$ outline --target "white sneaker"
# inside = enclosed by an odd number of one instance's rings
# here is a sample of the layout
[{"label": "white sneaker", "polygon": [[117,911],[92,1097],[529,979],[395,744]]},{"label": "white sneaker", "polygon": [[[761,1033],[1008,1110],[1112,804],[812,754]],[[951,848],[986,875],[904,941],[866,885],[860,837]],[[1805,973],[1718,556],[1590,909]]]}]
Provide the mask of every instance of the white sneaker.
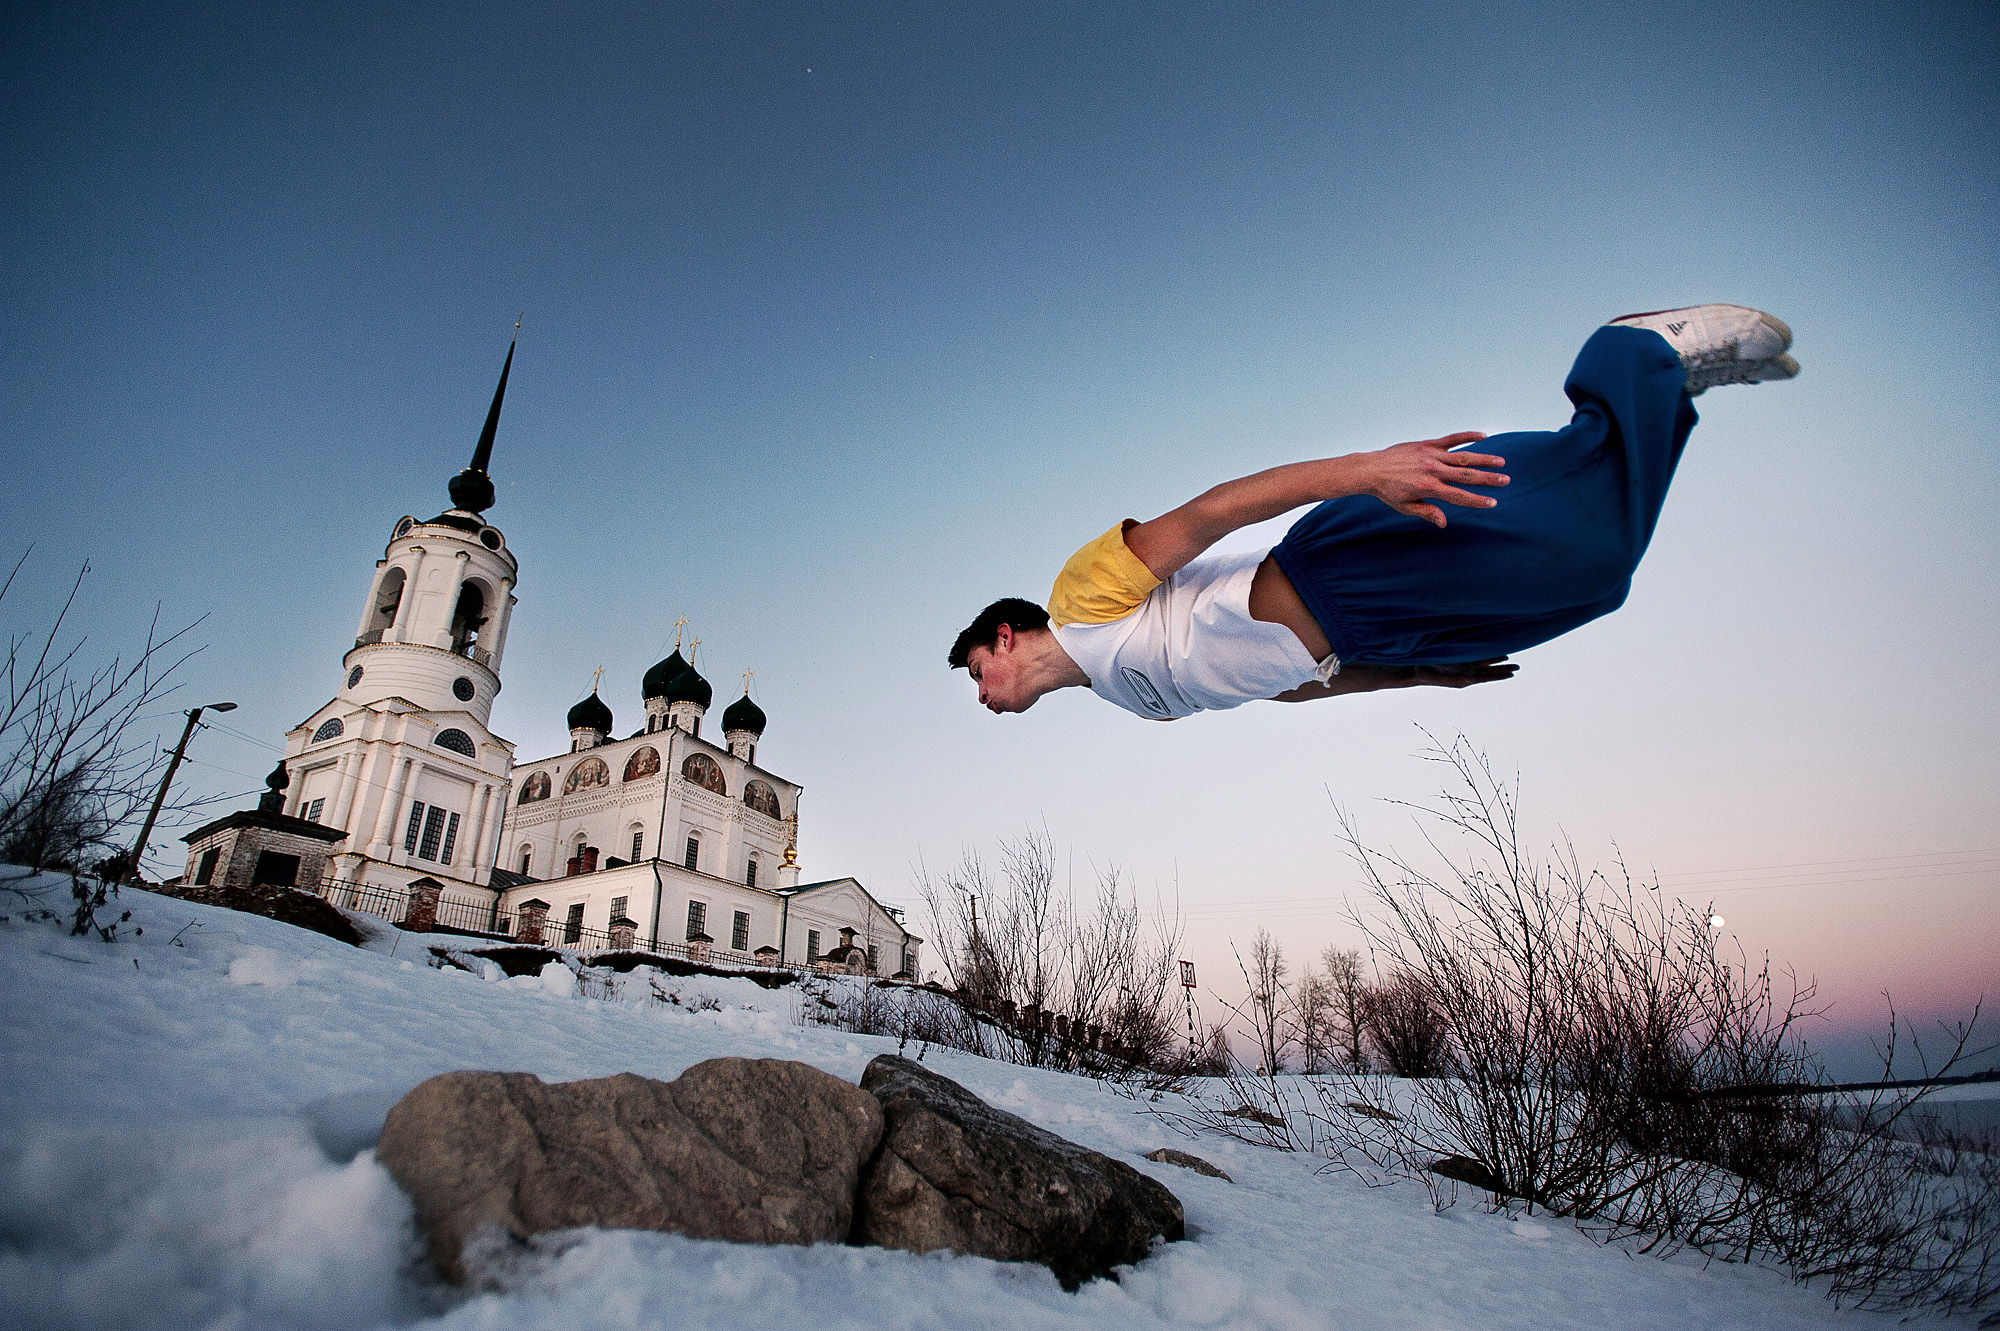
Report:
[{"label": "white sneaker", "polygon": [[1721,384],[1752,383],[1793,378],[1798,372],[1798,363],[1785,353],[1792,341],[1791,329],[1777,317],[1748,307],[1726,304],[1712,304],[1622,316],[1609,322],[1614,325],[1644,328],[1661,334],[1677,351],[1687,372],[1690,396]]}]

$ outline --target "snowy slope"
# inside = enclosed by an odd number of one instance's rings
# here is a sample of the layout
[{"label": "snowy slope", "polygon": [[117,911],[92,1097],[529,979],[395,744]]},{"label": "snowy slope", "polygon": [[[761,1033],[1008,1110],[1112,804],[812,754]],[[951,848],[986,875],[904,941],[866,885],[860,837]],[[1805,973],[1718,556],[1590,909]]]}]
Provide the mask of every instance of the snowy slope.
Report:
[{"label": "snowy slope", "polygon": [[[1002,1328],[1477,1328],[1487,1331],[1635,1328],[1771,1329],[1891,1326],[1889,1317],[1841,1311],[1773,1272],[1679,1258],[1665,1262],[1599,1246],[1559,1222],[1485,1214],[1468,1201],[1438,1216],[1415,1186],[1368,1188],[1345,1176],[1315,1174],[1312,1160],[1220,1139],[1186,1140],[1134,1101],[1091,1081],[932,1050],[926,1062],[1001,1106],[1149,1172],[1183,1199],[1191,1235],[1110,1282],[1065,1295],[1045,1270],[975,1259],[837,1247],[764,1249],[635,1232],[597,1232],[523,1277],[512,1293],[469,1296],[438,1288],[419,1267],[407,1204],[368,1148],[390,1103],[427,1076],[458,1068],[525,1070],[555,1081],[633,1071],[663,1079],[719,1054],[796,1058],[850,1079],[895,1041],[797,1025],[797,989],[767,992],[741,979],[675,981],[685,1006],[578,998],[568,971],[507,980],[429,967],[423,940],[392,934],[366,952],[256,917],[128,891],[134,918],[108,946],[15,918],[0,929],[0,1326],[47,1328],[623,1328],[627,1327]],[[1161,1144],[1196,1151],[1233,1174],[1234,1184],[1138,1159]]]}]

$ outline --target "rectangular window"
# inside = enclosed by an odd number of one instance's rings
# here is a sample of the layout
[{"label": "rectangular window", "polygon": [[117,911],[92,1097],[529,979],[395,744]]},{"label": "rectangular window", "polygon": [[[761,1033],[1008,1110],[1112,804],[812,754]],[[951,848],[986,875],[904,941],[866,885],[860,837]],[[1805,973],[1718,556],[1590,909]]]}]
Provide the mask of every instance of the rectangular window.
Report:
[{"label": "rectangular window", "polygon": [[324,798],[317,798],[307,803],[301,815],[305,821],[319,823],[326,802]]},{"label": "rectangular window", "polygon": [[631,862],[640,862],[644,857],[643,853],[644,835],[643,831],[635,831],[632,836],[631,849]]},{"label": "rectangular window", "polygon": [[749,946],[750,913],[738,910],[733,916],[731,947],[738,952],[746,952]]},{"label": "rectangular window", "polygon": [[820,955],[820,933],[816,930],[809,930],[807,934],[807,958],[808,964],[817,961]]},{"label": "rectangular window", "polygon": [[747,886],[753,887],[757,886],[758,868],[758,863],[753,856],[747,861],[745,881]]},{"label": "rectangular window", "polygon": [[405,853],[415,853],[426,807],[423,803],[413,801],[406,831],[405,844]]},{"label": "rectangular window", "polygon": [[878,956],[877,949],[873,944],[866,948],[867,965],[868,973],[872,975],[878,973]]},{"label": "rectangular window", "polygon": [[690,901],[688,905],[687,918],[687,937],[692,941],[697,935],[706,935],[706,903],[698,901]]},{"label": "rectangular window", "polygon": [[263,851],[259,855],[254,868],[252,881],[253,885],[290,887],[297,885],[297,879],[301,864],[301,857],[270,851]]},{"label": "rectangular window", "polygon": [[580,941],[582,933],[585,905],[580,902],[569,905],[564,927],[563,939],[566,944],[573,944]]},{"label": "rectangular window", "polygon": [[203,852],[199,859],[194,881],[196,885],[205,886],[210,884],[219,860],[220,847],[211,847]]},{"label": "rectangular window", "polygon": [[460,814],[453,812],[448,815],[439,860],[443,864],[451,864],[455,842],[460,822]]},{"label": "rectangular window", "polygon": [[699,838],[691,836],[686,839],[684,850],[684,867],[690,870],[697,870],[699,854]]},{"label": "rectangular window", "polygon": [[416,853],[418,858],[435,861],[438,857],[439,849],[447,812],[438,806],[430,806],[426,811]]},{"label": "rectangular window", "polygon": [[611,898],[609,913],[609,920],[614,922],[619,919],[627,917],[628,898],[623,896]]}]

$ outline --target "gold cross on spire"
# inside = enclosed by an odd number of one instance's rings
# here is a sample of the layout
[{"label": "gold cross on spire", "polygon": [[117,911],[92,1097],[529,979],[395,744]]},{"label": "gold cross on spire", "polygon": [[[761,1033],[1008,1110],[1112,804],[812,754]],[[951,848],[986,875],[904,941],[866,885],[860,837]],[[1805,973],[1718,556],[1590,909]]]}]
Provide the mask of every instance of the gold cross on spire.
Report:
[{"label": "gold cross on spire", "polygon": [[743,688],[745,696],[749,694],[752,679],[756,673],[754,669],[746,669],[743,673]]},{"label": "gold cross on spire", "polygon": [[606,670],[601,664],[593,673],[593,693],[598,693],[601,683],[601,678]]},{"label": "gold cross on spire", "polygon": [[695,662],[698,656],[698,652],[703,640],[697,636],[690,640],[688,648],[688,658],[691,665]]},{"label": "gold cross on spire", "polygon": [[678,651],[682,646],[684,630],[688,627],[689,621],[686,616],[682,615],[674,621],[672,626],[676,633],[674,648]]}]

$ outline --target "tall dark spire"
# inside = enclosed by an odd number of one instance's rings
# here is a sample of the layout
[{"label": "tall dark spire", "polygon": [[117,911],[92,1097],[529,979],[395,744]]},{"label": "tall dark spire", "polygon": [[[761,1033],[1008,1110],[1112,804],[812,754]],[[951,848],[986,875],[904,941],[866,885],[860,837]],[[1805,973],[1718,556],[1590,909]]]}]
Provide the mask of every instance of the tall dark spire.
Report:
[{"label": "tall dark spire", "polygon": [[473,513],[481,513],[495,503],[495,490],[487,470],[501,412],[520,324],[517,319],[515,340],[510,342],[501,374],[470,465],[449,482],[449,493],[454,508]]}]

